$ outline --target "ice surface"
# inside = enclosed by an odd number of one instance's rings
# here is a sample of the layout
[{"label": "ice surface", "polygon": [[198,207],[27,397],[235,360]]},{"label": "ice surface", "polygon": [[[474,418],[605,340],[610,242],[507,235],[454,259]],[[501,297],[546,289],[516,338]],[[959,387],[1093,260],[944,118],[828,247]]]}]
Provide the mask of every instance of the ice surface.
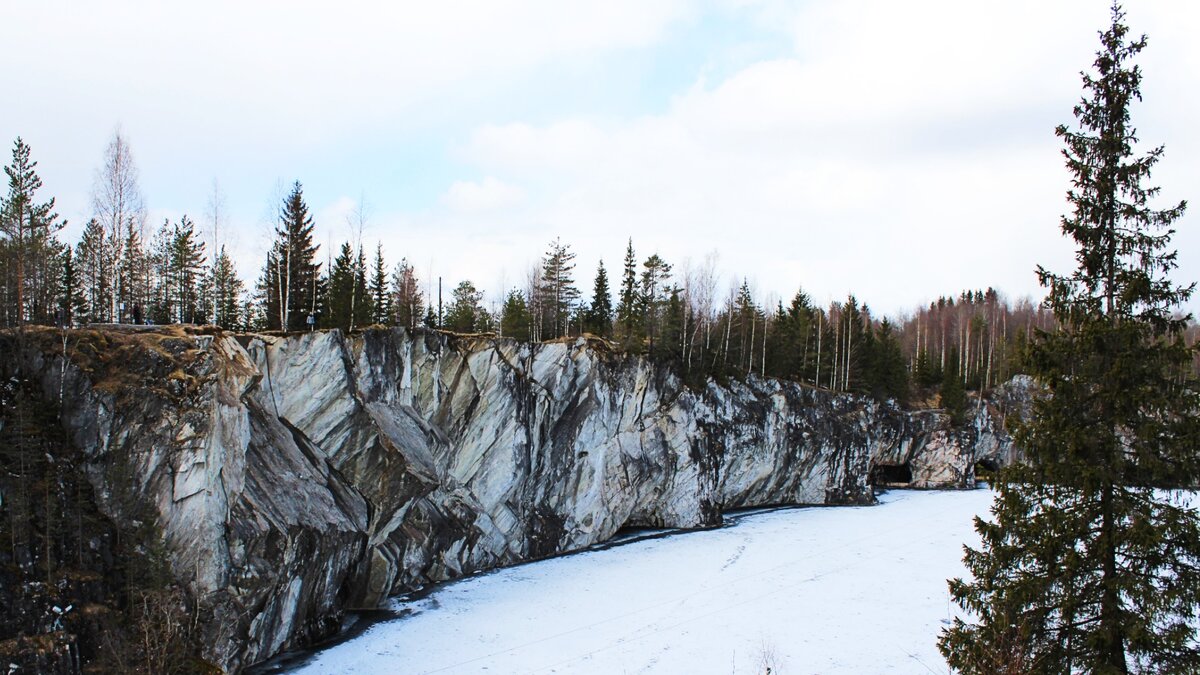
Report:
[{"label": "ice surface", "polygon": [[938,633],[956,609],[950,602],[945,579],[962,574],[962,544],[977,544],[972,516],[986,513],[993,495],[989,490],[953,492],[892,491],[875,507],[825,507],[776,511],[743,516],[732,526],[712,531],[687,533],[519,566],[448,585],[420,600],[394,603],[395,610],[410,610],[410,616],[373,626],[361,636],[320,653],[297,671],[305,673],[760,673],[770,664],[774,673],[948,673],[935,645]]}]

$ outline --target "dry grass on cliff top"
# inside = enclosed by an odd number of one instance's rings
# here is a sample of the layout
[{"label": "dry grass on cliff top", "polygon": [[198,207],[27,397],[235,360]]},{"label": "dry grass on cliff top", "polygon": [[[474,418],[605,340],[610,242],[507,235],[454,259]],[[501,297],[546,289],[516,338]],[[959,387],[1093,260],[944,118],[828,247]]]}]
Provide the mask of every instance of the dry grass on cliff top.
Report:
[{"label": "dry grass on cliff top", "polygon": [[[151,392],[170,399],[178,399],[195,392],[201,381],[195,368],[204,355],[195,338],[197,331],[177,325],[147,328],[115,326],[93,327],[66,330],[42,326],[26,327],[22,338],[48,358],[61,356],[64,350],[69,361],[87,375],[96,389],[114,395]],[[18,337],[14,331],[6,331],[5,339],[16,341]]]}]

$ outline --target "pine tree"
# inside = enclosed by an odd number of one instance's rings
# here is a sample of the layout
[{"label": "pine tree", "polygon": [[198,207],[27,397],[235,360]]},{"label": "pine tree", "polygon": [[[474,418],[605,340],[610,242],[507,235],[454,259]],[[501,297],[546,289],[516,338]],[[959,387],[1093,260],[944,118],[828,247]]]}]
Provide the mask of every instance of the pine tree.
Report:
[{"label": "pine tree", "polygon": [[55,202],[53,198],[43,203],[38,203],[36,193],[42,186],[42,182],[36,171],[37,162],[30,159],[30,148],[19,136],[14,143],[11,164],[3,168],[8,180],[8,194],[0,203],[0,232],[9,240],[15,264],[14,293],[15,310],[14,315],[16,325],[23,325],[30,314],[27,299],[29,288],[28,271],[39,264],[39,252],[44,253],[50,248],[46,244],[65,224],[53,211]]},{"label": "pine tree", "polygon": [[546,302],[544,306],[546,314],[542,324],[549,329],[548,337],[552,339],[567,335],[569,331],[569,322],[575,302],[580,294],[574,283],[573,277],[575,253],[571,251],[569,244],[564,244],[556,238],[543,258],[541,284]]},{"label": "pine tree", "polygon": [[649,341],[648,346],[650,352],[654,351],[656,339],[660,338],[662,331],[662,321],[672,288],[670,284],[671,266],[655,252],[644,262],[637,301],[637,305],[640,322]]},{"label": "pine tree", "polygon": [[613,309],[606,270],[602,260],[598,266],[593,288],[592,300],[585,315],[585,331],[603,337],[611,337],[612,331]]},{"label": "pine tree", "polygon": [[975,616],[973,625],[960,620],[943,634],[939,645],[951,665],[965,673],[994,672],[997,661],[1023,664],[1023,672],[1200,673],[1200,647],[1196,627],[1200,582],[1200,522],[1184,496],[1170,488],[1195,485],[1200,475],[1198,397],[1195,380],[1182,378],[1195,353],[1182,339],[1188,317],[1180,317],[1177,307],[1191,295],[1194,286],[1178,287],[1168,279],[1177,255],[1169,248],[1170,226],[1183,212],[1185,203],[1159,211],[1148,206],[1159,190],[1142,186],[1162,154],[1161,146],[1135,157],[1136,135],[1129,122],[1129,105],[1140,98],[1141,71],[1131,61],[1146,45],[1145,37],[1129,39],[1120,6],[1112,6],[1112,26],[1102,33],[1094,74],[1083,75],[1085,97],[1075,109],[1080,131],[1058,128],[1074,187],[1067,195],[1075,211],[1062,219],[1062,231],[1076,242],[1078,267],[1066,277],[1037,270],[1060,327],[1050,332],[1039,332],[1030,348],[1032,374],[1049,389],[1035,404],[1032,417],[1018,428],[1016,438],[1027,459],[1000,474],[992,522],[975,521],[983,540],[980,550],[967,549],[965,561],[974,581],[952,580],[951,591],[957,602]]},{"label": "pine tree", "polygon": [[314,262],[318,246],[312,242],[313,221],[303,197],[302,185],[297,181],[290,192],[285,198],[279,214],[275,241],[268,253],[266,263],[259,284],[259,293],[267,329],[292,331],[305,329],[309,315],[317,315],[324,309],[318,305],[318,298],[321,294],[320,279],[320,263]]}]

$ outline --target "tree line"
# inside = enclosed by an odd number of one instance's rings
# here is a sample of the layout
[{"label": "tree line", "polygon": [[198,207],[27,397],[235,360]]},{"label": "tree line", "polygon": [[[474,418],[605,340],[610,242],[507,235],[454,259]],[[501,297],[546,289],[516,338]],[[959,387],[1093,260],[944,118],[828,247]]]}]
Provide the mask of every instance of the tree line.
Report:
[{"label": "tree line", "polygon": [[962,412],[968,391],[984,391],[1024,370],[1029,337],[1056,324],[1052,312],[1028,299],[1012,302],[992,288],[942,297],[900,318],[878,317],[853,295],[821,307],[801,288],[786,302],[762,300],[746,280],[728,285],[717,270],[716,257],[674,265],[657,252],[640,257],[631,238],[614,279],[603,261],[597,265],[587,299],[577,280],[576,253],[562,239],[554,239],[520,285],[507,289],[498,307],[485,308],[482,291],[469,279],[433,297],[406,258],[389,266],[381,242],[369,252],[361,239],[365,215],[357,211],[357,241],[344,242],[322,262],[302,184],[295,182],[279,203],[272,239],[256,282],[246,285],[218,237],[219,195],[215,192],[208,219],[213,230],[202,233],[188,215],[150,228],[129,143],[118,132],[108,144],[93,192],[93,214],[74,246],[59,240],[65,221],[54,212],[54,198],[41,200],[42,185],[28,145],[18,137],[7,167],[8,193],[0,205],[0,323],[9,327],[30,323],[69,325],[124,322],[213,324],[231,330],[288,331],[333,328],[349,331],[372,325],[437,328],[462,333],[486,332],[528,341],[554,340],[587,334],[610,340],[617,348],[671,365],[689,382],[752,375],[785,378],[828,389],[868,393],[880,398],[938,404]]}]

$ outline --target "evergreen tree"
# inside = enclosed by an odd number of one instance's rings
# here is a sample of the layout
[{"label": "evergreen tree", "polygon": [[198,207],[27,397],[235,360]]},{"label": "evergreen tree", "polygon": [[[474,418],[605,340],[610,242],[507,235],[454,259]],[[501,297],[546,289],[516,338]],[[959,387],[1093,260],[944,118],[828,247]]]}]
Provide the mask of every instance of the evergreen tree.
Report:
[{"label": "evergreen tree", "polygon": [[104,227],[95,219],[91,219],[86,225],[75,250],[74,260],[80,280],[84,302],[83,312],[80,318],[81,323],[103,321],[107,316],[108,310],[112,303],[110,280],[112,276],[107,267],[109,259],[106,253],[109,248],[105,240],[106,234]]},{"label": "evergreen tree", "polygon": [[152,279],[150,296],[148,305],[145,309],[145,317],[158,324],[170,323],[174,306],[171,294],[174,289],[168,281],[172,242],[172,227],[169,219],[164,218],[163,222],[154,233],[150,243],[147,260]]},{"label": "evergreen tree", "polygon": [[966,394],[960,370],[960,354],[957,347],[952,347],[949,351],[946,365],[943,369],[943,377],[940,390],[941,406],[949,415],[954,426],[961,425],[965,419],[967,404]]},{"label": "evergreen tree", "polygon": [[531,339],[531,317],[525,297],[518,289],[511,289],[506,297],[502,310],[500,323],[501,335],[515,339],[527,341]]},{"label": "evergreen tree", "polygon": [[1200,522],[1185,497],[1169,488],[1195,485],[1200,475],[1198,397],[1195,380],[1179,377],[1196,353],[1182,338],[1188,318],[1177,313],[1195,286],[1178,287],[1168,279],[1177,255],[1169,248],[1170,226],[1183,212],[1185,203],[1160,211],[1147,205],[1159,190],[1142,186],[1162,154],[1162,147],[1134,156],[1135,133],[1129,122],[1129,105],[1140,97],[1141,71],[1130,61],[1145,45],[1145,36],[1129,40],[1120,7],[1114,4],[1111,27],[1103,32],[1093,74],[1083,75],[1085,97],[1074,111],[1080,130],[1059,127],[1074,188],[1067,194],[1075,212],[1062,220],[1062,231],[1076,242],[1078,267],[1066,277],[1037,270],[1060,327],[1037,335],[1030,349],[1033,374],[1049,391],[1034,403],[1033,417],[1017,429],[1016,438],[1027,459],[1000,473],[993,522],[975,521],[983,543],[964,557],[973,581],[953,580],[950,589],[957,602],[975,616],[975,624],[958,621],[942,635],[940,646],[950,665],[965,673],[995,672],[996,662],[1019,663],[1025,671],[1053,673],[1200,672],[1200,643],[1195,629],[1200,591]]},{"label": "evergreen tree", "polygon": [[269,251],[259,285],[260,300],[267,329],[296,331],[306,328],[308,315],[318,315],[323,309],[317,305],[320,292],[320,263],[315,263],[315,255],[318,248],[312,241],[313,221],[303,197],[302,185],[297,181],[285,198],[279,214],[275,241]]},{"label": "evergreen tree", "polygon": [[733,311],[732,321],[736,328],[731,335],[734,344],[730,347],[731,351],[735,352],[737,360],[734,366],[734,372],[740,374],[749,373],[752,367],[753,353],[756,346],[755,334],[758,328],[761,312],[754,300],[747,280],[743,278],[743,284],[739,287]]},{"label": "evergreen tree", "polygon": [[772,355],[770,361],[769,372],[778,377],[800,380],[810,379],[809,359],[815,357],[815,344],[810,352],[809,340],[814,326],[812,318],[813,307],[807,294],[799,289],[786,309],[781,304],[776,313],[775,329],[770,338]]},{"label": "evergreen tree", "polygon": [[76,264],[70,247],[65,247],[62,255],[61,276],[58,312],[59,325],[69,327],[77,324],[80,318],[86,315],[87,305]]},{"label": "evergreen tree", "polygon": [[678,287],[671,287],[663,304],[658,339],[653,345],[651,356],[659,361],[671,364],[677,367],[682,363],[683,352],[682,348],[684,319],[686,308],[682,298],[681,291]]},{"label": "evergreen tree", "polygon": [[205,285],[211,295],[211,304],[215,311],[215,316],[211,317],[211,323],[228,330],[237,329],[245,323],[240,306],[240,299],[243,292],[243,284],[237,275],[231,259],[226,252],[225,247],[221,246],[210,269],[209,278]]},{"label": "evergreen tree", "polygon": [[909,381],[903,352],[895,334],[892,324],[885,318],[880,324],[871,341],[872,346],[871,367],[868,378],[872,394],[879,399],[895,399],[903,404],[907,399]]},{"label": "evergreen tree", "polygon": [[480,304],[483,294],[477,290],[470,281],[464,280],[454,289],[450,306],[445,318],[445,328],[452,331],[462,333],[472,333],[482,328],[481,324],[484,312]]},{"label": "evergreen tree", "polygon": [[150,272],[151,262],[144,249],[139,229],[131,221],[126,228],[120,255],[118,257],[116,294],[118,306],[115,318],[120,322],[136,322],[140,314],[142,318],[149,316],[146,312],[152,299]]},{"label": "evergreen tree", "polygon": [[613,310],[606,269],[601,259],[598,266],[593,288],[592,300],[584,317],[584,330],[600,337],[611,337],[612,331]]},{"label": "evergreen tree", "polygon": [[328,293],[326,297],[327,316],[325,326],[348,332],[352,328],[353,318],[352,297],[356,279],[355,261],[351,245],[345,241],[331,265],[328,282]]},{"label": "evergreen tree", "polygon": [[621,287],[616,312],[617,336],[627,348],[640,343],[639,318],[638,308],[639,298],[637,276],[637,262],[631,238],[629,240],[625,256]]},{"label": "evergreen tree", "polygon": [[933,360],[930,356],[927,348],[922,347],[918,353],[916,359],[916,364],[914,368],[913,380],[920,388],[930,388],[942,381],[942,374]]},{"label": "evergreen tree", "polygon": [[843,324],[841,335],[842,344],[840,369],[842,373],[841,388],[848,391],[863,391],[867,388],[863,372],[865,351],[871,348],[868,338],[869,311],[865,305],[860,309],[856,297],[849,295],[842,314]]},{"label": "evergreen tree", "polygon": [[15,272],[13,280],[14,324],[23,325],[30,314],[27,300],[29,289],[28,271],[44,261],[45,256],[52,248],[47,243],[65,224],[54,212],[54,198],[40,204],[37,200],[37,192],[43,184],[36,171],[37,162],[30,159],[30,148],[19,136],[14,143],[11,164],[3,168],[8,180],[8,194],[0,203],[0,233],[7,238],[14,262]]},{"label": "evergreen tree", "polygon": [[661,322],[670,296],[671,288],[670,284],[671,266],[655,252],[644,263],[637,303],[640,322],[649,341],[649,352],[654,352],[655,340],[660,337],[662,330]]},{"label": "evergreen tree", "polygon": [[60,320],[57,316],[61,301],[62,285],[62,268],[65,251],[69,248],[61,243],[55,235],[43,232],[32,238],[32,265],[27,268],[26,286],[28,290],[27,303],[29,317],[32,322],[44,324],[55,324]]},{"label": "evergreen tree", "polygon": [[556,238],[543,258],[541,280],[543,291],[545,314],[542,325],[549,329],[548,337],[552,339],[567,335],[569,331],[569,322],[575,302],[580,295],[573,278],[575,253],[570,250],[569,244],[564,244]]},{"label": "evergreen tree", "polygon": [[369,287],[369,292],[371,300],[371,324],[387,325],[391,323],[393,318],[392,295],[389,289],[385,263],[383,254],[382,243],[378,241],[373,263]]},{"label": "evergreen tree", "polygon": [[185,214],[173,228],[171,240],[167,282],[172,288],[172,294],[174,311],[171,320],[180,323],[200,323],[204,317],[204,310],[200,302],[199,286],[201,274],[206,260],[204,253],[205,244],[197,239],[192,222]]},{"label": "evergreen tree", "polygon": [[351,330],[368,325],[372,322],[373,312],[372,301],[367,280],[367,266],[363,249],[359,246],[353,268],[353,282],[351,300]]}]

